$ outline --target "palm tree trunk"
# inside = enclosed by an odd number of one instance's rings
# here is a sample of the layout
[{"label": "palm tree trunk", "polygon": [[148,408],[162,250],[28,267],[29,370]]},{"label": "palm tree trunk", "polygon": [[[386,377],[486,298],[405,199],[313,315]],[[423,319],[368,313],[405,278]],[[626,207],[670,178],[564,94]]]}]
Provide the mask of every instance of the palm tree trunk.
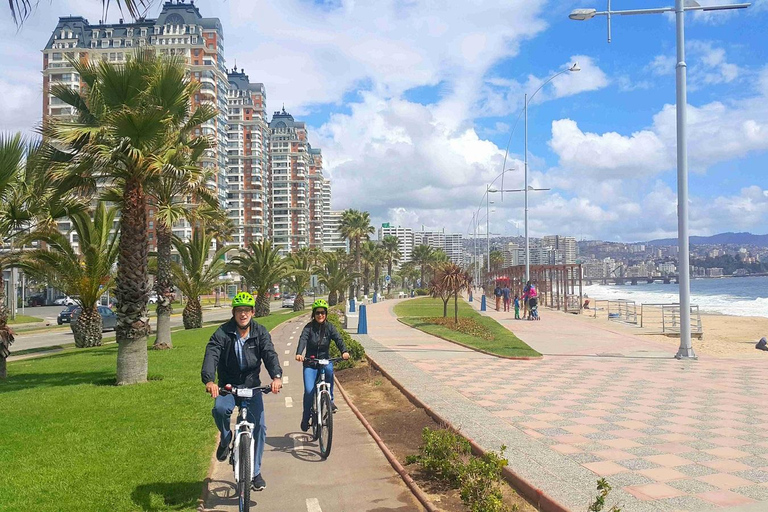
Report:
[{"label": "palm tree trunk", "polygon": [[329,296],[328,300],[329,306],[335,306],[337,303],[337,294],[336,290],[331,290],[329,294]]},{"label": "palm tree trunk", "polygon": [[[361,249],[360,245],[361,241],[361,237],[355,237],[355,270],[359,276],[361,269]],[[359,292],[359,278],[355,278],[355,282],[354,293],[350,294],[356,298]]]},{"label": "palm tree trunk", "polygon": [[7,377],[7,358],[10,354],[10,346],[14,341],[14,334],[7,324],[7,311],[5,304],[4,282],[2,278],[2,268],[0,268],[0,380],[5,380]]},{"label": "palm tree trunk", "polygon": [[374,273],[374,293],[377,293],[379,290],[380,267],[378,264],[375,266]]},{"label": "palm tree trunk", "polygon": [[157,334],[153,349],[159,350],[172,348],[172,344],[170,324],[170,318],[172,310],[171,301],[171,296],[173,285],[173,281],[171,269],[171,227],[164,222],[158,219],[156,228],[157,240],[157,271],[155,285],[155,289],[157,297],[156,311],[157,315]]},{"label": "palm tree trunk", "polygon": [[388,275],[390,276],[390,280],[387,284],[387,293],[388,295],[391,291],[391,287],[393,279],[392,278],[392,261],[391,257],[388,261]]},{"label": "palm tree trunk", "polygon": [[454,315],[455,323],[459,322],[458,321],[458,292],[455,292],[454,297],[454,311],[455,317]]},{"label": "palm tree trunk", "polygon": [[363,287],[364,295],[366,296],[368,295],[370,290],[369,281],[369,276],[370,270],[369,266],[366,265],[364,268],[363,275]]},{"label": "palm tree trunk", "polygon": [[425,265],[423,262],[421,266],[420,282],[420,286],[421,288],[425,288],[424,274],[425,274]]},{"label": "palm tree trunk", "polygon": [[147,314],[148,284],[148,243],[146,227],[146,197],[141,183],[137,181],[129,181],[125,186],[121,216],[121,235],[119,241],[118,269],[116,279],[116,296],[119,306],[117,313],[116,340],[118,345],[116,380],[118,385],[125,385],[146,382],[148,367],[147,340],[149,329]]},{"label": "palm tree trunk", "polygon": [[270,302],[268,290],[263,292],[260,290],[256,299],[255,316],[258,317],[267,317],[270,313]]},{"label": "palm tree trunk", "polygon": [[303,310],[305,306],[303,295],[299,292],[294,299],[293,311],[296,312]]},{"label": "palm tree trunk", "polygon": [[196,329],[202,327],[202,309],[199,297],[190,297],[182,313],[184,329]]},{"label": "palm tree trunk", "polygon": [[83,308],[81,312],[78,316],[73,325],[73,332],[76,347],[80,348],[100,346],[102,341],[102,330],[103,326],[101,317],[96,306],[94,305],[89,308]]}]

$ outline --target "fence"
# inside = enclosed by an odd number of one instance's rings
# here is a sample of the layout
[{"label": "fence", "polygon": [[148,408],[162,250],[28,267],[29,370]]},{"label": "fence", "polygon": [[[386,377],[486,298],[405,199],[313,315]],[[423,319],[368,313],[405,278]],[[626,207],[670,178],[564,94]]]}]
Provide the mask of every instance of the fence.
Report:
[{"label": "fence", "polygon": [[607,315],[608,320],[618,321],[635,325],[639,324],[638,323],[637,304],[633,301],[621,299],[615,300],[595,300],[590,305],[590,309],[585,311],[591,312],[591,316],[596,318],[599,315]]},{"label": "fence", "polygon": [[[680,307],[679,303],[660,303],[658,304],[641,304],[641,327],[656,329],[660,330],[663,334],[680,334]],[[699,338],[703,336],[703,331],[700,313],[698,305],[691,305],[691,334]]]}]

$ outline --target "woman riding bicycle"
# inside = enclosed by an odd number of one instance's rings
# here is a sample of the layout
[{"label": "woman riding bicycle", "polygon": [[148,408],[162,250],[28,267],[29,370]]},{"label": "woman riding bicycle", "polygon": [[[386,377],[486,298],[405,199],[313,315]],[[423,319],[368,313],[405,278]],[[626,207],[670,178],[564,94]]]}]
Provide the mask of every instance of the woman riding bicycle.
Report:
[{"label": "woman riding bicycle", "polygon": [[[342,338],[335,326],[327,322],[328,304],[324,299],[317,299],[312,306],[312,319],[304,328],[300,336],[295,358],[298,361],[302,362],[306,359],[313,357],[317,359],[329,359],[330,340],[333,340],[345,360],[350,357]],[[320,369],[311,367],[304,363],[303,374],[304,389],[303,404],[303,413],[301,423],[301,430],[305,432],[309,429],[309,421],[315,384]],[[330,382],[331,399],[333,403],[334,386],[333,373],[333,366],[330,362],[325,368],[326,380]],[[334,413],[337,408],[334,403],[332,407]]]}]

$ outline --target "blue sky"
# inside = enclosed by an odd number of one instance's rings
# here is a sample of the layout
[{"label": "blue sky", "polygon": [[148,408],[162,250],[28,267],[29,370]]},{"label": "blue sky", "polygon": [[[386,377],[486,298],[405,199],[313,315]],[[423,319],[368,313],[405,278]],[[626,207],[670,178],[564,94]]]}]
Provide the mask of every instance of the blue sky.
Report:
[{"label": "blue sky", "polygon": [[[333,207],[369,209],[374,221],[466,233],[488,183],[501,172],[504,149],[526,92],[532,92],[546,79],[578,59],[582,71],[560,75],[536,95],[529,108],[529,166],[532,185],[553,190],[531,195],[530,228],[535,236],[550,234],[631,241],[676,235],[674,17],[666,15],[613,17],[613,43],[607,42],[604,17],[583,22],[569,21],[567,14],[576,7],[605,8],[605,2],[504,0],[454,3],[449,10],[443,2],[415,0],[311,2],[307,1],[197,0],[202,15],[222,18],[227,63],[244,67],[252,80],[266,83],[268,110],[286,109],[311,127],[310,142],[323,150],[327,173],[333,181]],[[688,79],[691,234],[702,235],[728,231],[768,232],[768,36],[768,0],[759,0],[748,10],[686,15]],[[17,34],[8,14],[0,21],[0,30],[14,42],[0,51],[6,101],[0,107],[0,130],[29,130],[41,113],[40,53],[59,15],[81,14],[96,22],[102,13],[99,0],[55,0],[42,6]],[[491,216],[491,233],[516,234],[515,223],[523,219],[522,198],[509,193]],[[505,186],[522,187],[523,121],[513,134],[508,165],[520,169],[505,175]],[[614,10],[669,5],[674,1],[613,0]],[[155,16],[161,7],[158,1],[148,16]]]}]

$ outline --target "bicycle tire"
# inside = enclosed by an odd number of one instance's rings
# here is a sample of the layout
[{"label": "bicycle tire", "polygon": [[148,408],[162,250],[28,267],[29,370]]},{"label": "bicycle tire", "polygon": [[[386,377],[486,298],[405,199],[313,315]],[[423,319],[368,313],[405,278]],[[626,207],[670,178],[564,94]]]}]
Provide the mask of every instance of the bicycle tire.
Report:
[{"label": "bicycle tire", "polygon": [[318,417],[317,413],[316,400],[317,392],[315,391],[312,404],[311,413],[310,417],[312,422],[311,429],[312,427],[312,441],[317,440],[319,435],[318,422]]},{"label": "bicycle tire", "polygon": [[250,512],[251,477],[251,458],[250,445],[252,440],[250,435],[243,435],[240,440],[239,451],[239,475],[238,488],[239,508],[240,512]]},{"label": "bicycle tire", "polygon": [[330,397],[329,393],[322,393],[320,400],[320,409],[319,413],[322,420],[321,428],[319,430],[319,445],[321,457],[325,460],[330,454],[332,445],[333,433],[333,416]]}]

